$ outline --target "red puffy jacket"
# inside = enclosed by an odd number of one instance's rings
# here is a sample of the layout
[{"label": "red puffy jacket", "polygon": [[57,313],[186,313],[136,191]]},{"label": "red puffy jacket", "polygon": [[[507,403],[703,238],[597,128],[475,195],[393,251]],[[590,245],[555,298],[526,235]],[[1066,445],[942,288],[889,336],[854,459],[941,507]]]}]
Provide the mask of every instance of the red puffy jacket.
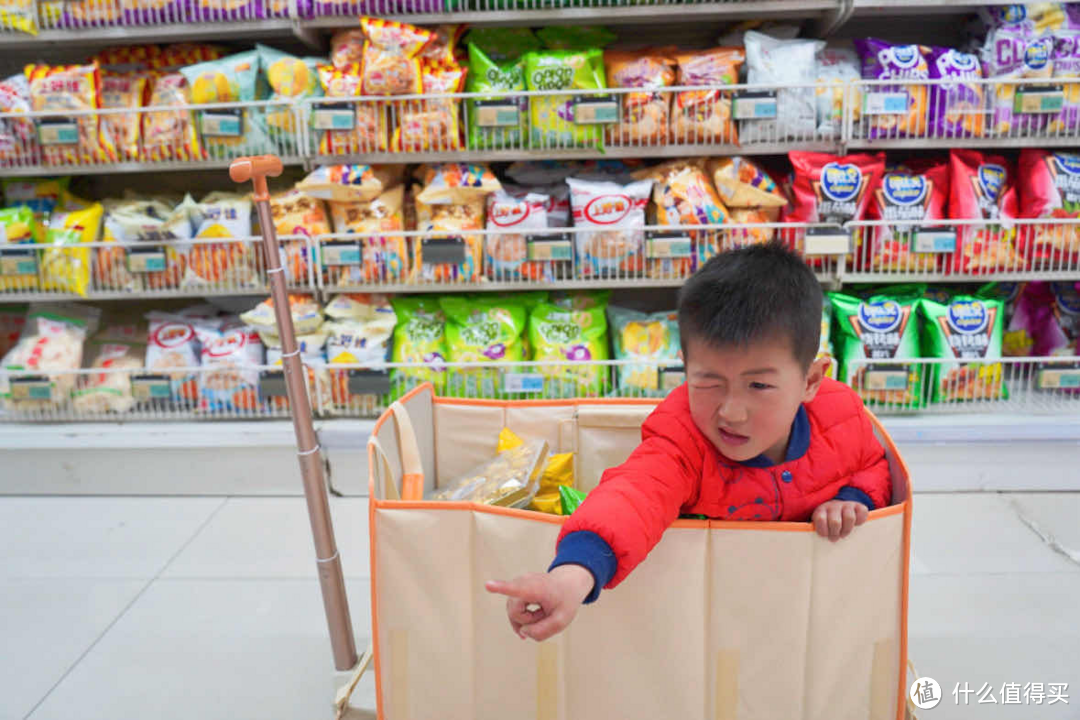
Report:
[{"label": "red puffy jacket", "polygon": [[[891,479],[883,448],[874,435],[872,425],[857,394],[843,384],[826,378],[813,401],[804,405],[805,418],[795,420],[809,425],[809,437],[801,439],[806,449],[799,457],[766,468],[729,461],[696,427],[690,413],[688,390],[685,384],[674,391],[648,417],[642,427],[642,442],[622,465],[606,470],[598,485],[565,523],[558,540],[575,531],[590,531],[600,536],[616,555],[618,567],[607,588],[617,585],[644,559],[679,514],[701,514],[720,520],[807,521],[818,506],[835,498],[842,487],[849,486],[864,492],[878,509],[891,504]],[[797,440],[793,431],[789,458]]]}]

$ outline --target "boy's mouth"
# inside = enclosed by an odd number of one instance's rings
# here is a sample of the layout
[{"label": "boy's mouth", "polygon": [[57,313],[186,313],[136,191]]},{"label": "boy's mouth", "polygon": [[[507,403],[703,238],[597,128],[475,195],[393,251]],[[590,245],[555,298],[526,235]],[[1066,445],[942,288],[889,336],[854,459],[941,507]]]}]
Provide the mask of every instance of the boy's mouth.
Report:
[{"label": "boy's mouth", "polygon": [[718,432],[721,438],[726,444],[734,446],[742,445],[749,441],[750,437],[733,433],[722,428],[718,428]]}]

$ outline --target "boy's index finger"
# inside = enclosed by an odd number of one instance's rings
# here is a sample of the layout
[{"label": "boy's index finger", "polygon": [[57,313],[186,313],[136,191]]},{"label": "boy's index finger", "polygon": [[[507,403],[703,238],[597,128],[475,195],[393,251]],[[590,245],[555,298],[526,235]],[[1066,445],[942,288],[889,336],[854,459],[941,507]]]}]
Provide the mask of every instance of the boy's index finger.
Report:
[{"label": "boy's index finger", "polygon": [[485,587],[488,592],[499,594],[528,601],[535,594],[529,592],[525,584],[517,580],[507,582],[494,580],[485,582]]}]

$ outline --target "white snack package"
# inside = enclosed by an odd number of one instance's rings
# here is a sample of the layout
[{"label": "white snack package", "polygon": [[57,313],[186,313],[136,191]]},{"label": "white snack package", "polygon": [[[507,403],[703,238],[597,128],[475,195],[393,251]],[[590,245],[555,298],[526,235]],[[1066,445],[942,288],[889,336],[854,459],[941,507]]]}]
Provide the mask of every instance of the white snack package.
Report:
[{"label": "white snack package", "polygon": [[653,184],[653,180],[642,180],[623,185],[612,182],[598,182],[571,178],[566,181],[570,188],[571,205],[575,228],[591,228],[589,232],[575,233],[575,250],[578,261],[578,272],[584,277],[620,275],[625,276],[639,274],[644,270],[644,227],[646,223],[646,211]]},{"label": "white snack package", "polygon": [[82,386],[73,393],[73,404],[77,412],[87,414],[122,413],[131,411],[135,405],[132,383],[132,374],[145,366],[146,345],[134,342],[115,342],[103,341],[90,343],[95,356],[89,368],[109,371],[86,375]]},{"label": "white snack package", "polygon": [[745,49],[748,69],[747,82],[751,85],[805,84],[805,87],[784,88],[777,91],[777,114],[775,119],[747,120],[740,121],[739,133],[742,142],[767,142],[791,139],[810,140],[814,138],[817,125],[817,108],[814,84],[816,77],[816,55],[826,46],[822,40],[786,40],[749,30],[745,35]]},{"label": "white snack package", "polygon": [[88,334],[95,330],[100,317],[100,311],[94,308],[61,304],[53,307],[43,305],[31,307],[25,326],[18,342],[0,361],[0,369],[21,373],[27,373],[13,380],[5,374],[0,374],[0,397],[8,408],[24,410],[39,409],[61,406],[67,402],[75,388],[78,376],[74,372],[50,375],[50,371],[78,371],[82,365],[84,343]]},{"label": "white snack package", "polygon": [[546,195],[525,190],[513,193],[501,190],[487,196],[487,230],[501,232],[484,236],[485,269],[489,277],[500,281],[520,278],[522,266],[528,259],[527,235],[548,229],[547,208],[550,198]]},{"label": "white snack package", "polygon": [[200,341],[202,370],[199,375],[200,410],[213,412],[255,410],[258,400],[259,367],[263,364],[264,352],[262,344],[256,331],[242,325],[231,323],[223,327],[196,325],[196,332]]},{"label": "white snack package", "polygon": [[861,66],[859,57],[853,47],[827,46],[817,54],[817,66],[816,89],[818,133],[825,137],[837,137],[841,134],[843,119],[843,101],[846,86],[851,88],[854,112],[854,121],[858,121],[862,109],[861,90],[851,85],[861,79]]},{"label": "white snack package", "polygon": [[[181,315],[165,313],[151,312],[146,317],[149,322],[149,329],[146,358],[146,369],[152,374],[163,374],[171,380],[173,399],[193,403],[197,401],[198,393],[196,376],[200,361],[199,341],[195,331],[194,321]],[[208,320],[199,320],[203,323],[212,322]]]}]

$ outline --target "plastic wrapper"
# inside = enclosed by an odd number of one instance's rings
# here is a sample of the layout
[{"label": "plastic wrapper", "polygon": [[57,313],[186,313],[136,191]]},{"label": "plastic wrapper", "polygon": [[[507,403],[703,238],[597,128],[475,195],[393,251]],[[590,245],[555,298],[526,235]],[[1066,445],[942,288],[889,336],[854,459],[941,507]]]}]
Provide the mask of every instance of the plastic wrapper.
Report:
[{"label": "plastic wrapper", "polygon": [[126,73],[120,74],[104,71],[101,75],[102,88],[101,93],[101,108],[106,109],[122,109],[128,111],[120,114],[103,114],[100,121],[104,130],[115,142],[119,159],[129,161],[138,160],[140,155],[141,116],[139,112],[149,92],[150,76],[145,73]]},{"label": "plastic wrapper", "polygon": [[[672,142],[679,144],[738,144],[738,134],[732,115],[732,102],[730,93],[714,90],[680,91],[675,97],[672,110]],[[730,85],[738,83],[740,69],[745,59],[743,48],[721,48],[680,53],[675,56],[678,66],[677,85],[686,87]]]},{"label": "plastic wrapper", "polygon": [[[116,243],[116,247],[101,247],[96,250],[93,274],[95,287],[102,289],[136,291],[147,289],[175,289],[179,287],[184,275],[191,246],[188,242],[193,236],[192,215],[195,209],[195,202],[189,196],[177,205],[161,198],[106,200],[102,242]],[[141,242],[154,243],[165,251],[165,269],[142,272],[132,271],[127,245]]]},{"label": "plastic wrapper", "polygon": [[374,293],[348,293],[337,295],[328,302],[325,308],[325,315],[332,320],[353,320],[386,324],[392,329],[396,323],[396,314],[387,295]]},{"label": "plastic wrapper", "polygon": [[[188,109],[148,111],[142,114],[142,133],[144,156],[146,160],[154,162],[201,160],[203,156],[194,116]],[[178,106],[182,108],[189,105],[187,81],[182,74],[177,72],[157,75],[153,78],[150,95],[146,102],[147,107]]]},{"label": "plastic wrapper", "polygon": [[[370,102],[350,103],[341,104],[339,111],[355,114],[352,130],[317,130],[319,140],[319,154],[324,155],[351,154],[389,151],[389,108],[386,104]],[[318,74],[326,98],[349,99],[363,95],[361,64],[355,64],[341,68],[327,65],[318,66]]]},{"label": "plastic wrapper", "polygon": [[[288,297],[294,329],[297,335],[305,335],[315,332],[323,323],[322,310],[318,304],[312,296],[303,294],[290,294]],[[272,298],[268,298],[252,309],[240,315],[240,320],[250,326],[261,331],[265,330],[277,335],[276,317]]]},{"label": "plastic wrapper", "polygon": [[1080,128],[1080,81],[1080,40],[1080,6],[1071,3],[1061,6],[1065,14],[1059,26],[1052,31],[1055,40],[1052,58],[1054,80],[1062,82],[1065,96],[1061,112],[1051,115],[1048,126],[1049,132],[1057,135],[1066,134],[1075,135]]},{"label": "plastic wrapper", "polygon": [[548,455],[548,447],[546,441],[532,441],[498,454],[495,458],[474,468],[464,475],[425,495],[425,500],[469,502],[507,507],[527,507],[539,489],[540,477]]},{"label": "plastic wrapper", "polygon": [[568,486],[561,486],[559,490],[562,512],[561,514],[569,516],[575,511],[586,498],[587,493]]},{"label": "plastic wrapper", "polygon": [[361,29],[340,30],[332,35],[330,45],[330,60],[333,68],[346,68],[363,63],[363,49],[365,37]]},{"label": "plastic wrapper", "polygon": [[[996,26],[990,30],[981,51],[983,64],[986,77],[990,79],[1048,81],[1053,74],[1054,37],[1050,34],[1043,34],[1030,22],[1023,21]],[[997,134],[1013,136],[1041,131],[1046,127],[1049,116],[1044,114],[1018,113],[1015,106],[1017,84],[1000,83],[994,85],[994,94],[992,101],[991,129]]]},{"label": "plastic wrapper", "polygon": [[[466,297],[450,296],[439,299],[440,306],[447,319],[446,340],[449,361],[465,363],[512,363],[525,361],[524,345],[522,336],[526,328],[527,312],[524,304],[513,299],[487,296]],[[455,368],[448,375],[446,392],[449,396],[473,398],[495,398],[502,390],[501,371],[485,368]]]},{"label": "plastic wrapper", "polygon": [[[550,454],[542,472],[538,491],[528,509],[558,515],[562,513],[559,488],[563,486],[572,487],[574,480],[574,454],[570,453]],[[508,428],[503,428],[499,435],[496,452],[500,453],[524,445],[524,441]]]},{"label": "plastic wrapper", "polygon": [[[410,276],[412,282],[430,282],[439,283],[454,282],[473,283],[479,281],[483,258],[484,236],[468,232],[484,229],[485,213],[485,202],[482,197],[475,200],[458,204],[428,204],[416,199],[417,230],[427,234],[413,242]],[[433,262],[425,259],[425,246],[432,243],[462,244],[463,259],[459,262]]]},{"label": "plastic wrapper", "polygon": [[1050,289],[1053,296],[1053,316],[1065,343],[1050,343],[1046,354],[1058,356],[1073,356],[1080,355],[1080,283],[1071,281],[1050,282]]},{"label": "plastic wrapper", "polygon": [[[531,311],[528,328],[528,338],[533,360],[541,363],[545,361],[574,361],[581,362],[609,360],[608,331],[604,303],[597,302],[591,307],[570,308],[551,303],[540,303]],[[544,377],[544,389],[541,394],[543,398],[598,397],[607,387],[608,368],[585,363],[585,365],[540,365],[536,371]]]},{"label": "plastic wrapper", "polygon": [[96,62],[86,65],[49,66],[45,65],[27,65],[24,72],[30,88],[31,108],[35,111],[57,112],[57,117],[37,119],[43,164],[48,165],[65,165],[107,163],[117,162],[116,147],[108,127],[102,125],[98,114],[63,117],[73,111],[93,111],[101,108],[101,76]]},{"label": "plastic wrapper", "polygon": [[635,364],[617,366],[617,377],[619,396],[651,397],[662,397],[684,381],[685,373],[678,358],[681,349],[678,322],[678,315],[676,311],[647,314],[627,309],[611,306],[608,310],[615,360],[633,360]]},{"label": "plastic wrapper", "polygon": [[619,96],[622,109],[619,123],[606,129],[608,142],[623,145],[666,145],[670,134],[671,94],[663,89],[673,85],[676,77],[674,59],[663,54],[651,52],[606,51],[604,55],[608,88],[643,88],[642,92],[629,93]]},{"label": "plastic wrapper", "polygon": [[488,165],[474,163],[445,163],[433,165],[422,165],[417,170],[417,175],[425,187],[417,197],[417,201],[430,205],[465,203],[485,199],[487,195],[501,189],[501,184]]},{"label": "plastic wrapper", "polygon": [[423,90],[421,74],[421,62],[418,55],[434,36],[432,32],[415,26],[391,21],[364,17],[360,19],[361,27],[367,38],[363,53],[363,94],[381,96],[420,94]]},{"label": "plastic wrapper", "polygon": [[330,234],[332,230],[328,213],[322,201],[311,197],[304,193],[299,188],[272,195],[270,202],[276,233],[280,240],[279,249],[287,281],[294,284],[304,283],[310,275],[312,244],[295,240],[285,240],[285,236],[299,236],[312,240],[318,236]]},{"label": "plastic wrapper", "polygon": [[957,295],[945,304],[926,299],[920,300],[919,309],[924,321],[924,356],[950,361],[931,366],[932,402],[954,402],[968,400],[997,400],[1007,396],[1002,362],[993,362],[1001,359],[1004,327],[1004,302],[966,295]]},{"label": "plastic wrapper", "polygon": [[78,371],[82,365],[84,343],[88,335],[95,331],[101,312],[93,308],[61,304],[31,306],[18,342],[0,361],[0,367],[8,371],[33,374],[29,383],[0,374],[0,398],[8,409],[30,411],[62,406],[67,404],[76,385],[77,375],[66,371]]},{"label": "plastic wrapper", "polygon": [[475,45],[494,62],[501,63],[520,59],[525,53],[542,50],[543,44],[531,29],[518,27],[478,27],[471,30],[464,39],[467,45]]},{"label": "plastic wrapper", "polygon": [[73,394],[73,405],[76,412],[83,414],[125,413],[131,411],[136,403],[132,386],[132,373],[144,369],[146,353],[146,337],[144,329],[133,324],[109,326],[93,338],[87,345],[88,354],[91,359],[88,368],[95,370],[104,370],[108,372],[86,374]]},{"label": "plastic wrapper", "polygon": [[41,289],[73,294],[85,297],[88,291],[91,274],[91,251],[85,244],[97,242],[100,236],[103,208],[99,203],[87,203],[65,196],[65,200],[50,216],[43,243],[49,247],[40,254]]},{"label": "plastic wrapper", "polygon": [[[200,132],[203,148],[211,159],[230,159],[237,156],[263,154],[270,145],[267,129],[267,115],[264,107],[249,107],[234,109],[197,110],[194,117]],[[258,51],[249,51],[183,68],[180,72],[188,82],[190,103],[195,104],[247,102],[255,100],[260,64]]]},{"label": "plastic wrapper", "polygon": [[37,36],[38,28],[37,18],[38,14],[37,4],[32,0],[5,0],[0,6],[0,28],[9,29]]},{"label": "plastic wrapper", "polygon": [[366,283],[388,283],[401,282],[407,275],[407,263],[408,253],[406,240],[400,233],[405,229],[404,214],[404,187],[398,186],[369,202],[329,203],[335,233],[355,234],[388,233],[361,238],[361,265],[324,266],[324,275],[328,285],[342,285]]},{"label": "plastic wrapper", "polygon": [[914,251],[914,236],[918,229],[918,223],[944,221],[947,217],[946,209],[949,198],[949,167],[945,162],[929,161],[912,161],[906,164],[888,168],[874,194],[868,213],[870,220],[883,220],[894,224],[878,226],[871,229],[870,269],[875,272],[932,272],[937,270],[938,256],[933,253],[918,253]]},{"label": "plastic wrapper", "polygon": [[[1025,218],[1045,218],[1057,220],[1080,218],[1080,155],[1066,152],[1023,148],[1019,160],[1020,215]],[[1021,238],[1023,255],[1031,261],[1034,269],[1073,258],[1080,252],[1080,225],[1029,225]]]},{"label": "plastic wrapper", "polygon": [[853,48],[840,46],[826,46],[817,55],[817,67],[814,90],[817,106],[818,134],[823,137],[837,137],[841,136],[844,119],[844,102],[845,92],[851,92],[853,122],[859,124],[862,112],[862,88],[853,87],[853,83],[861,79],[861,66],[858,55]]},{"label": "plastic wrapper", "polygon": [[[869,80],[927,80],[930,76],[929,65],[925,54],[929,49],[919,45],[894,45],[879,39],[867,38],[854,41],[861,58],[863,78]],[[924,137],[927,130],[929,88],[927,84],[905,84],[899,82],[895,85],[876,86],[867,90],[866,101],[870,103],[870,93],[905,93],[908,99],[906,113],[873,115],[866,122],[868,139],[908,137]]]},{"label": "plastic wrapper", "polygon": [[784,208],[788,201],[771,176],[756,163],[745,157],[733,156],[708,161],[708,171],[722,202],[729,208]]},{"label": "plastic wrapper", "polygon": [[489,57],[478,45],[470,43],[468,47],[469,59],[469,71],[466,82],[466,91],[470,93],[493,93],[480,98],[465,99],[468,122],[468,147],[474,150],[497,149],[515,149],[525,147],[527,139],[528,99],[518,94],[526,90],[524,61],[520,58],[498,62]]},{"label": "plastic wrapper", "polygon": [[[256,47],[263,76],[270,87],[271,93],[269,100],[283,102],[296,102],[305,98],[320,97],[323,93],[318,74],[318,67],[326,60],[313,57],[300,58],[260,44]],[[291,108],[270,107],[267,112],[266,122],[270,131],[276,133],[295,133],[295,117]]]},{"label": "plastic wrapper", "polygon": [[[37,154],[37,138],[34,121],[30,119],[21,120],[11,117],[0,119],[0,166],[15,164]],[[32,108],[29,84],[25,75],[19,74],[0,81],[0,113],[8,114],[29,112]]]},{"label": "plastic wrapper", "polygon": [[975,150],[952,150],[950,157],[951,176],[950,181],[949,218],[959,220],[984,220],[987,224],[973,225],[957,225],[958,243],[952,262],[952,271],[965,274],[976,274],[1023,270],[1025,265],[1017,247],[1017,229],[1010,221],[1018,216],[1019,211],[1016,187],[1016,173],[1014,165],[1003,157],[996,155],[985,155]]},{"label": "plastic wrapper", "polygon": [[[552,149],[580,147],[602,147],[603,125],[577,122],[579,108],[587,109],[589,105],[578,105],[582,95],[565,95],[558,94],[529,97],[529,111],[530,145],[537,149]],[[601,49],[588,50],[554,50],[531,52],[524,55],[526,84],[529,90],[546,91],[573,90],[602,90],[606,83]]]},{"label": "plastic wrapper", "polygon": [[[1069,347],[1069,340],[1058,321],[1058,305],[1052,285],[1046,282],[1031,282],[1018,289],[1009,318],[1003,341],[1003,355],[1013,357],[1047,356],[1057,354],[1070,355],[1074,354]],[[979,297],[995,297],[998,284],[979,290]]]},{"label": "plastic wrapper", "polygon": [[[561,261],[555,259],[531,260],[528,240],[530,235],[543,239],[551,236],[543,233],[549,226],[547,211],[550,198],[542,194],[524,191],[519,196],[503,190],[488,196],[487,209],[487,230],[492,231],[515,231],[511,233],[487,235],[484,241],[484,266],[487,277],[500,282],[525,278],[550,282],[565,275],[569,275],[569,257]],[[560,268],[567,272],[560,273]]]},{"label": "plastic wrapper", "polygon": [[831,222],[842,224],[849,221],[865,219],[867,207],[875,195],[885,169],[884,153],[841,156],[819,153],[791,152],[789,155],[795,174],[794,188],[795,204],[787,219],[791,221],[808,223]]},{"label": "plastic wrapper", "polygon": [[818,127],[817,99],[813,85],[817,74],[816,57],[825,47],[824,41],[796,39],[790,40],[778,39],[759,32],[750,31],[745,34],[745,47],[747,70],[747,82],[752,85],[804,85],[800,87],[781,87],[776,94],[777,112],[775,119],[753,119],[741,121],[739,131],[743,142],[774,142],[790,139],[806,141],[814,138]]},{"label": "plastic wrapper", "polygon": [[983,77],[982,68],[977,56],[952,49],[932,46],[927,55],[930,80],[937,80],[930,88],[928,112],[930,136],[938,138],[962,138],[983,136],[986,105],[984,86],[976,82]]},{"label": "plastic wrapper", "polygon": [[296,187],[308,196],[322,200],[346,203],[355,202],[371,202],[388,190],[401,184],[403,180],[404,166],[392,165],[385,166],[360,164],[320,166],[307,175]]},{"label": "plastic wrapper", "polygon": [[570,187],[571,201],[575,228],[589,228],[587,232],[575,233],[575,250],[578,272],[584,277],[623,277],[640,275],[645,269],[644,239],[645,213],[653,183],[650,179],[637,181],[628,185],[606,182],[596,182],[571,178],[566,181]]},{"label": "plastic wrapper", "polygon": [[[14,245],[31,245],[38,242],[40,238],[40,228],[31,210],[26,205],[0,209],[0,247],[10,249]],[[7,267],[0,277],[0,291],[28,292],[39,289],[39,281],[37,269],[37,252],[31,256],[25,257],[22,263],[15,262],[14,267]]]},{"label": "plastic wrapper", "polygon": [[435,297],[395,297],[391,300],[397,320],[393,338],[392,361],[396,363],[415,363],[423,366],[412,368],[396,368],[391,371],[392,399],[397,399],[413,388],[425,382],[432,382],[437,396],[444,394],[447,374],[446,317]]},{"label": "plastic wrapper", "polygon": [[198,386],[197,373],[191,370],[200,366],[200,348],[193,319],[181,315],[152,312],[146,316],[149,321],[149,332],[147,346],[146,367],[149,372],[163,374],[169,377],[173,399],[194,408],[198,398]]},{"label": "plastic wrapper", "polygon": [[420,51],[419,56],[422,61],[437,64],[453,64],[457,62],[457,50],[458,44],[465,30],[465,26],[458,24],[443,24],[435,28],[431,39],[425,47]]},{"label": "plastic wrapper", "polygon": [[2,181],[5,205],[10,206],[22,205],[28,207],[39,220],[45,220],[54,210],[59,203],[70,182],[70,178],[23,179],[4,178]]},{"label": "plastic wrapper", "polygon": [[[396,126],[391,146],[393,152],[440,152],[463,150],[459,103],[458,99],[438,99],[426,98],[421,100],[409,100],[398,104]],[[424,96],[434,96],[458,93],[464,89],[467,69],[453,62],[445,64],[426,62],[422,64],[422,86]]]},{"label": "plastic wrapper", "polygon": [[[260,284],[257,263],[257,248],[250,242],[208,242],[192,243],[181,287],[201,287],[205,286],[254,287]],[[249,195],[216,192],[209,195],[196,205],[192,214],[196,240],[217,239],[246,239],[252,236],[251,210],[252,203]]]},{"label": "plastic wrapper", "polygon": [[259,406],[259,367],[264,363],[264,350],[257,333],[252,329],[237,325],[221,327],[209,327],[197,324],[196,329],[200,342],[202,371],[198,375],[199,406],[200,411],[212,413],[232,412],[239,413],[256,411]]},{"label": "plastic wrapper", "polygon": [[872,360],[904,360],[920,358],[919,330],[916,308],[925,286],[898,286],[890,288],[880,288],[877,293],[865,299],[837,293],[830,294],[834,317],[836,349],[841,363],[841,380],[856,390],[864,401],[882,405],[895,405],[911,408],[919,407],[923,401],[921,390],[924,365],[876,364]]},{"label": "plastic wrapper", "polygon": [[611,44],[617,40],[617,36],[606,28],[600,27],[566,26],[549,26],[537,31],[536,36],[547,48],[557,50],[587,50],[593,48],[601,48]]}]

